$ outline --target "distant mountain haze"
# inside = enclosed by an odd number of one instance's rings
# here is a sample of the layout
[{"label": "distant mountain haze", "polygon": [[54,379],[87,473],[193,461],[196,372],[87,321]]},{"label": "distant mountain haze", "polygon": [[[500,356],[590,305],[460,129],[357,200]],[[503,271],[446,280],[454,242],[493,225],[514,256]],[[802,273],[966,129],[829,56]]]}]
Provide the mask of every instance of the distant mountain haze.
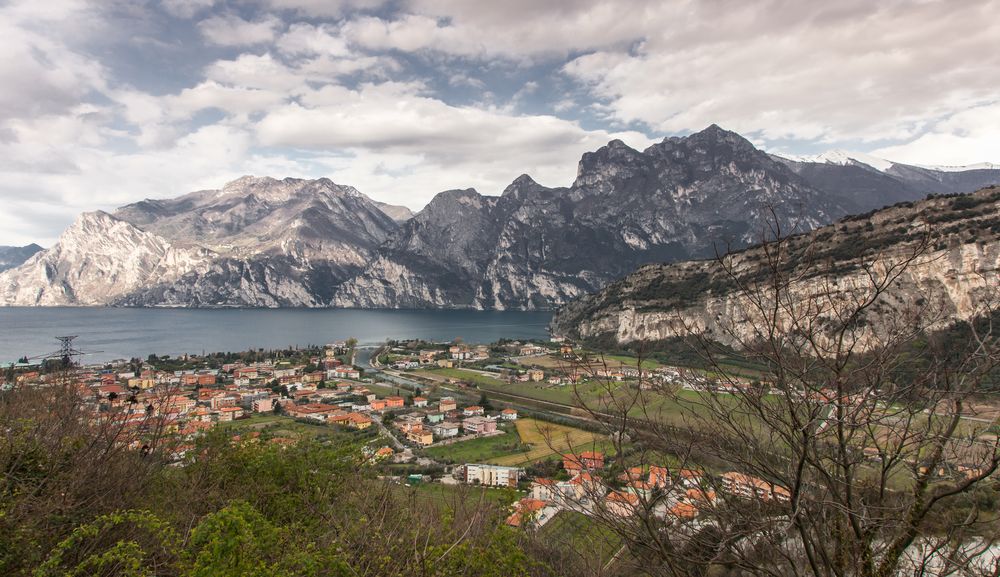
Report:
[{"label": "distant mountain haze", "polygon": [[0,246],[0,272],[19,266],[36,253],[44,249],[40,246],[33,243],[23,247],[7,246]]},{"label": "distant mountain haze", "polygon": [[646,264],[704,258],[756,242],[774,217],[784,233],[804,232],[830,223],[841,217],[936,193],[969,192],[1000,181],[1000,171],[992,167],[938,170],[840,154],[811,159],[790,159],[764,153],[738,134],[713,126],[689,136],[668,138],[641,151],[616,140],[580,159],[576,180],[567,187],[548,188],[522,174],[498,196],[485,196],[473,189],[442,191],[419,213],[371,200],[356,189],[324,180],[243,176],[220,189],[193,192],[174,199],[140,201],[113,212],[84,213],[51,247],[0,273],[0,305],[100,305],[197,307],[304,307],[550,309],[599,289]]}]

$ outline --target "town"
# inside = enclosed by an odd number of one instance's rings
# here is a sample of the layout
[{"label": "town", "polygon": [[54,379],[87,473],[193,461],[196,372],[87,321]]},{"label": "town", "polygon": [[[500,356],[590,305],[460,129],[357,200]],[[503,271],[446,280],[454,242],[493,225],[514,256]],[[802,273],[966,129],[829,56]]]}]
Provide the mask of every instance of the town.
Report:
[{"label": "town", "polygon": [[[763,502],[788,500],[788,489],[737,471],[706,471],[672,466],[666,462],[639,462],[619,454],[598,424],[572,414],[573,394],[596,395],[604,383],[645,388],[677,384],[708,391],[718,387],[696,372],[651,361],[603,356],[592,360],[560,338],[544,342],[501,342],[488,345],[415,341],[393,342],[362,352],[352,340],[299,350],[149,358],[65,369],[25,362],[8,367],[5,386],[45,386],[70,379],[97,419],[134,431],[135,450],[147,449],[153,437],[177,467],[196,456],[197,439],[211,430],[226,430],[235,442],[293,443],[304,436],[344,434],[361,443],[365,454],[383,477],[408,486],[465,485],[516,491],[507,524],[537,530],[556,519],[599,516],[629,517],[647,502],[656,501],[656,514],[677,523],[695,522],[701,509],[714,506],[720,494]],[[357,362],[363,352],[371,353],[367,363]]]}]

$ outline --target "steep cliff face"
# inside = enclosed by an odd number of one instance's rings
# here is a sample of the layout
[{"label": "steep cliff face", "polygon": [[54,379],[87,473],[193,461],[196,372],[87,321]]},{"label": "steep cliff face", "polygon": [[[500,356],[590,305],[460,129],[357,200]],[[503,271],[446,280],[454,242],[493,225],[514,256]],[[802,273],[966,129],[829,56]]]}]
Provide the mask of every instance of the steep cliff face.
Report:
[{"label": "steep cliff face", "polygon": [[[942,197],[899,205],[859,217],[851,217],[783,243],[784,256],[776,262],[783,277],[796,279],[787,295],[789,309],[778,316],[785,327],[804,320],[794,317],[808,302],[814,306],[805,318],[819,324],[831,320],[839,303],[870,290],[869,273],[888,274],[888,265],[912,260],[861,322],[874,328],[898,322],[911,322],[938,329],[956,320],[966,320],[984,314],[984,305],[994,302],[1000,294],[1000,188],[993,187],[967,196]],[[725,343],[754,340],[764,323],[755,317],[745,286],[769,296],[767,265],[773,264],[760,246],[729,254],[723,259],[646,266],[597,293],[586,296],[560,309],[552,321],[553,332],[578,338],[620,343],[651,342],[703,333]]]},{"label": "steep cliff face", "polygon": [[339,306],[396,307],[454,307],[504,309],[547,309],[596,289],[646,263],[678,260],[714,254],[717,247],[743,246],[760,236],[774,214],[784,230],[808,230],[846,212],[784,166],[738,135],[714,126],[686,138],[671,138],[640,152],[616,140],[581,159],[576,180],[570,188],[546,188],[525,175],[517,178],[498,198],[484,197],[473,191],[451,191],[438,196],[380,251],[377,259],[358,276],[338,289],[333,302]]},{"label": "steep cliff face", "polygon": [[66,230],[55,246],[0,277],[0,302],[9,305],[240,306],[261,307],[294,306],[328,306],[336,287],[362,270],[372,259],[375,249],[397,231],[399,226],[370,200],[351,187],[340,186],[326,179],[312,180],[267,178],[244,176],[219,190],[199,191],[174,199],[144,201],[123,207],[114,214],[88,213]]},{"label": "steep cliff face", "polygon": [[213,257],[212,252],[202,248],[178,248],[162,237],[139,229],[128,223],[103,212],[83,213],[61,236],[57,244],[50,249],[37,253],[20,267],[0,273],[0,302],[7,305],[88,305],[107,304],[156,282],[169,282],[184,274],[204,267]]}]

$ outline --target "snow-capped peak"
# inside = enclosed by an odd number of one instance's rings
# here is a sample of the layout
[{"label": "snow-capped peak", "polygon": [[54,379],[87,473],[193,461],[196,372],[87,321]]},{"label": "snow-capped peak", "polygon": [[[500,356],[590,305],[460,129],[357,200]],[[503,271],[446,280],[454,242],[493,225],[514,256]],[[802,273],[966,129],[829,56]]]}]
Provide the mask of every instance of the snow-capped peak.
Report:
[{"label": "snow-capped peak", "polygon": [[916,165],[922,168],[943,172],[961,172],[973,170],[1000,170],[1000,164],[986,162],[967,165]]},{"label": "snow-capped peak", "polygon": [[866,165],[879,171],[884,171],[889,169],[895,163],[866,153],[848,151],[840,149],[835,149],[817,155],[800,157],[793,159],[803,162],[809,162],[841,165],[845,166],[855,163]]}]

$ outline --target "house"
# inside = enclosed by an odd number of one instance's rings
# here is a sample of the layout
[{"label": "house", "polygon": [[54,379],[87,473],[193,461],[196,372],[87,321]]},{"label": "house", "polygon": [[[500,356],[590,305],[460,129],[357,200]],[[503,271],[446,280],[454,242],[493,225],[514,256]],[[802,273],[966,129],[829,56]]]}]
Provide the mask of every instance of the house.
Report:
[{"label": "house", "polygon": [[532,344],[527,344],[529,345],[524,345],[519,348],[519,356],[527,356],[544,354],[546,351],[546,349],[540,346]]},{"label": "house", "polygon": [[412,430],[406,433],[406,439],[421,446],[427,446],[433,444],[434,441],[432,432],[421,428],[417,430]]},{"label": "house", "polygon": [[392,396],[385,399],[386,407],[388,409],[404,408],[405,403],[405,399],[400,396]]},{"label": "house", "polygon": [[439,423],[443,422],[445,417],[444,413],[438,412],[427,413],[426,418],[427,422],[432,424]]},{"label": "house", "polygon": [[533,382],[541,382],[544,378],[544,371],[537,369],[531,369],[527,371],[528,379]]},{"label": "house", "polygon": [[298,368],[288,367],[287,368],[275,369],[273,372],[273,377],[278,379],[289,378],[294,378],[298,372]]},{"label": "house", "polygon": [[226,406],[228,407],[223,407],[218,410],[218,422],[228,422],[240,417],[243,415],[243,408],[232,406]]},{"label": "house", "polygon": [[449,438],[458,436],[460,429],[460,425],[452,422],[442,422],[432,426],[431,429],[434,435],[440,438]]},{"label": "house", "polygon": [[699,513],[698,508],[694,504],[683,502],[679,502],[669,509],[669,515],[683,521],[695,518]]},{"label": "house", "polygon": [[509,467],[496,465],[480,464],[466,464],[460,470],[461,476],[461,480],[466,483],[500,487],[516,487],[520,476],[521,470],[515,467]]},{"label": "house", "polygon": [[396,423],[406,423],[412,425],[418,425],[422,423],[424,419],[424,415],[419,412],[409,412],[411,413],[401,414],[396,416]]},{"label": "house", "polygon": [[452,360],[446,359],[440,359],[436,361],[439,368],[453,368],[454,364]]},{"label": "house", "polygon": [[424,350],[419,352],[419,360],[420,364],[428,364],[434,361],[436,357],[441,351],[428,350]]},{"label": "house", "polygon": [[286,404],[284,407],[288,415],[297,418],[305,418],[319,421],[326,422],[330,416],[342,412],[338,406],[321,403],[310,403],[302,405]]},{"label": "house", "polygon": [[257,379],[259,376],[258,369],[256,368],[244,367],[246,368],[239,368],[235,369],[233,373],[235,378]]},{"label": "house", "polygon": [[438,407],[438,411],[445,413],[451,411],[457,410],[457,404],[455,400],[451,397],[442,397],[439,402]]},{"label": "house", "polygon": [[619,517],[626,517],[634,515],[638,510],[640,501],[639,496],[634,493],[618,491],[612,491],[605,499],[605,507],[608,512]]},{"label": "house", "polygon": [[237,398],[231,395],[219,396],[218,395],[212,397],[210,401],[210,407],[214,410],[218,410],[225,407],[232,407],[237,405]]},{"label": "house", "polygon": [[518,412],[514,409],[509,408],[501,410],[501,419],[508,421],[512,421],[517,420],[518,416]]},{"label": "house", "polygon": [[269,412],[273,411],[273,401],[269,396],[264,398],[258,398],[253,400],[251,405],[253,412]]},{"label": "house", "polygon": [[380,412],[386,410],[388,405],[386,400],[382,399],[377,399],[370,402],[370,411]]},{"label": "house", "polygon": [[601,470],[604,466],[604,458],[603,454],[599,452],[588,451],[575,455],[567,455],[563,460],[563,468],[572,475],[585,471]]},{"label": "house", "polygon": [[468,417],[475,416],[483,416],[485,413],[484,407],[472,405],[474,406],[469,406],[463,409],[463,415]]},{"label": "house", "polygon": [[736,472],[726,472],[721,477],[724,490],[733,495],[748,499],[758,499],[765,502],[773,499],[777,501],[786,502],[790,500],[790,492],[785,488],[747,474]]},{"label": "house", "polygon": [[342,365],[336,367],[330,371],[327,371],[327,377],[336,379],[339,378],[353,379],[355,380],[360,379],[360,371],[350,366]]},{"label": "house", "polygon": [[514,504],[514,510],[511,515],[507,518],[506,523],[509,527],[518,527],[543,524],[547,519],[548,513],[546,504],[544,501],[531,498],[524,498]]},{"label": "house", "polygon": [[462,429],[469,434],[484,434],[494,432],[498,429],[495,421],[481,416],[474,416],[463,420],[462,423]]},{"label": "house", "polygon": [[532,482],[530,488],[530,494],[532,498],[548,502],[555,502],[557,497],[557,492],[556,488],[557,484],[555,480],[547,478],[535,478]]},{"label": "house", "polygon": [[359,430],[367,429],[373,422],[371,418],[365,415],[358,413],[349,413],[347,416],[349,420],[348,425],[352,428]]},{"label": "house", "polygon": [[413,398],[413,407],[426,407],[428,404],[428,399],[424,397],[418,396]]},{"label": "house", "polygon": [[650,466],[648,475],[647,484],[660,488],[665,488],[671,484],[671,479],[669,471],[666,467],[658,466]]},{"label": "house", "polygon": [[683,469],[679,471],[679,476],[681,480],[681,484],[685,487],[697,487],[701,485],[703,475],[700,471],[688,469]]}]

